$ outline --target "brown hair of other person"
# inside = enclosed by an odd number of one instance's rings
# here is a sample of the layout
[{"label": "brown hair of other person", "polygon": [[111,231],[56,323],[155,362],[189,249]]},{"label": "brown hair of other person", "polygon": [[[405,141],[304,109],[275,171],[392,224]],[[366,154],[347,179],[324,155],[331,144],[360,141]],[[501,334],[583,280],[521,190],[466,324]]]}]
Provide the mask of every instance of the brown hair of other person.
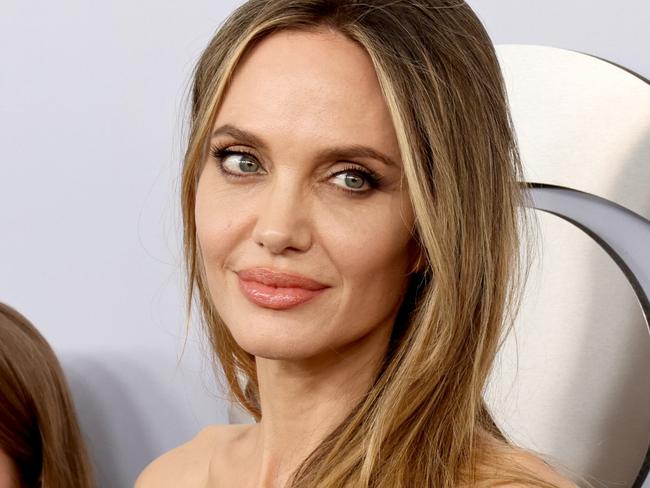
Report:
[{"label": "brown hair of other person", "polygon": [[17,470],[19,486],[23,488],[87,488],[94,487],[91,465],[62,368],[49,344],[33,325],[23,316],[11,307],[0,303],[0,447],[13,462]]}]

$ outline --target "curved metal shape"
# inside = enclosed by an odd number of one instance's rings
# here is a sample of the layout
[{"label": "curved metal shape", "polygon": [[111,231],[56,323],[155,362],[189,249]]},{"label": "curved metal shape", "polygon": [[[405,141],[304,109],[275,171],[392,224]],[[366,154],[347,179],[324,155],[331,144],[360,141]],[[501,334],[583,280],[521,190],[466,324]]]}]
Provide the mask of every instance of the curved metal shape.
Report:
[{"label": "curved metal shape", "polygon": [[[582,230],[599,244],[616,263],[630,283],[638,300],[647,326],[650,333],[650,221],[624,207],[606,199],[581,191],[560,186],[540,183],[526,183],[532,207],[555,215],[571,223]],[[643,463],[631,488],[650,488],[650,444]]]}]

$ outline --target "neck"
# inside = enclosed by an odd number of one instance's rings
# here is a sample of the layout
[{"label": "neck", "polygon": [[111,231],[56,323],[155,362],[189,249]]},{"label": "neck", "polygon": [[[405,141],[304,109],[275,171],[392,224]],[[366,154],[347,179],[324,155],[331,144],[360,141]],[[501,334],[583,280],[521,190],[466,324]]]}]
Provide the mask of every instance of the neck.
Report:
[{"label": "neck", "polygon": [[386,351],[394,317],[384,324],[375,328],[368,334],[350,343],[342,350],[331,350],[302,360],[274,360],[256,357],[262,416],[261,421],[250,429],[250,459],[257,460],[254,468],[258,482],[256,486],[283,486],[290,475],[324,439],[335,427],[341,423],[369,389]]}]

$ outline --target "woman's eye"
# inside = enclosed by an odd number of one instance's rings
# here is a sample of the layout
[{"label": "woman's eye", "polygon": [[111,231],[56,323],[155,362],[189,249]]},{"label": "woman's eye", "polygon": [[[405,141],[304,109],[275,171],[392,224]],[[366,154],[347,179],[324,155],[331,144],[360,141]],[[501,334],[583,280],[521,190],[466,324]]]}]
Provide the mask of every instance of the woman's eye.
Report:
[{"label": "woman's eye", "polygon": [[[222,165],[226,167],[227,170],[237,173],[237,172],[250,173],[255,173],[260,167],[259,163],[250,159],[245,158],[241,158],[238,160],[234,157],[228,156],[223,160]],[[235,156],[238,158],[240,156]]]},{"label": "woman's eye", "polygon": [[347,190],[352,190],[356,192],[363,192],[368,190],[363,190],[364,184],[370,186],[370,182],[365,180],[369,177],[353,172],[347,171],[337,173],[332,176],[341,182],[341,185],[336,186],[343,186]]},{"label": "woman's eye", "polygon": [[332,175],[338,182],[334,185],[351,195],[358,196],[365,196],[371,194],[373,190],[381,188],[383,184],[381,175],[371,170],[355,166],[350,166],[344,168],[340,171]]},{"label": "woman's eye", "polygon": [[245,176],[246,173],[251,174],[257,174],[261,166],[257,160],[251,154],[244,152],[213,148],[212,153],[213,157],[218,161],[220,170],[229,175],[238,177]]}]

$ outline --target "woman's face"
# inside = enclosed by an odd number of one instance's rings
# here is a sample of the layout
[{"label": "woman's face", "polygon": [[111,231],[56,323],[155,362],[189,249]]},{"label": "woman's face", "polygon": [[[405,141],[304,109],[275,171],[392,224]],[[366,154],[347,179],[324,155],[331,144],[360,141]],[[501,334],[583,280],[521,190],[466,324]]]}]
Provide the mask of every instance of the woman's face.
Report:
[{"label": "woman's face", "polygon": [[[415,249],[409,230],[414,220],[406,188],[400,188],[402,166],[396,136],[372,63],[366,51],[339,33],[281,31],[263,39],[240,63],[217,114],[209,145],[232,152],[215,157],[211,150],[199,177],[195,213],[198,239],[212,301],[239,345],[253,355],[275,359],[305,359],[334,348],[340,350],[380,328],[390,331],[402,297]],[[294,283],[284,283],[284,289],[256,283],[242,273],[253,267],[306,276],[326,287],[318,291],[297,290]]]}]

